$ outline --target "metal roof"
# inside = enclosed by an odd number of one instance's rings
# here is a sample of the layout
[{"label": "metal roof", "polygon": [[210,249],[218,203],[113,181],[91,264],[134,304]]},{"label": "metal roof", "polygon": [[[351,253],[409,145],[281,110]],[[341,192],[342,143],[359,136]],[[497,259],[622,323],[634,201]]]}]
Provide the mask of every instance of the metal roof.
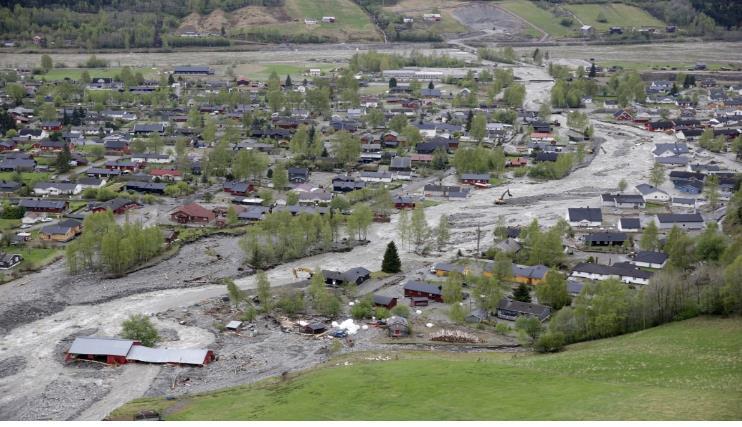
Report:
[{"label": "metal roof", "polygon": [[131,340],[99,337],[77,337],[67,353],[73,354],[90,355],[102,355],[127,356],[135,341]]},{"label": "metal roof", "polygon": [[157,349],[137,345],[132,346],[127,356],[128,360],[150,363],[174,363],[196,365],[203,365],[208,353],[208,349]]}]

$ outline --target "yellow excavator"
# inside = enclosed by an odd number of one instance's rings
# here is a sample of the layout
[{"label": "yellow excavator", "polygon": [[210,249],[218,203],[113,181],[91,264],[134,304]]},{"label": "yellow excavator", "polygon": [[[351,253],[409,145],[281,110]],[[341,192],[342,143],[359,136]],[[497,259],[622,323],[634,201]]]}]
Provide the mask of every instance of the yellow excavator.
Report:
[{"label": "yellow excavator", "polygon": [[300,279],[298,273],[300,272],[304,272],[308,274],[309,278],[311,278],[314,272],[311,269],[303,267],[293,268],[293,274],[296,279]]},{"label": "yellow excavator", "polygon": [[509,187],[501,196],[501,197],[495,200],[495,204],[497,205],[501,205],[505,204],[505,196],[513,197],[509,189]]}]

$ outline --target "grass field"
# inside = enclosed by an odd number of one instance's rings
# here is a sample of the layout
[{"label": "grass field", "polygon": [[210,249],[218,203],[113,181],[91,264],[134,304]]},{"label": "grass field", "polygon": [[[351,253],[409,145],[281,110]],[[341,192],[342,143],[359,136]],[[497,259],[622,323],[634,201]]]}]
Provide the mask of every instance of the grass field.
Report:
[{"label": "grass field", "polygon": [[143,399],[128,404],[113,413],[112,419],[131,420],[133,414],[142,409],[158,409],[170,420],[546,420],[586,420],[695,419],[732,420],[742,418],[742,370],[740,366],[742,343],[742,319],[697,318],[667,325],[616,338],[572,345],[565,352],[549,355],[515,355],[503,353],[458,353],[408,352],[394,353],[390,361],[373,361],[364,353],[346,356],[349,365],[334,363],[296,375],[287,381],[272,379],[255,384],[177,400]]},{"label": "grass field", "polygon": [[[121,72],[121,68],[117,67],[110,68],[56,68],[51,70],[45,74],[38,76],[38,78],[50,81],[64,80],[66,78],[74,80],[79,80],[83,72],[87,71],[91,78],[114,77]],[[156,75],[156,70],[154,70],[150,67],[141,67],[137,68],[132,68],[132,73],[141,72],[145,78],[154,78]]]},{"label": "grass field", "polygon": [[[367,14],[357,5],[350,0],[286,0],[284,8],[288,16],[292,18],[292,22],[266,25],[262,28],[274,29],[292,34],[305,33],[331,37],[341,41],[353,41],[370,40],[377,41],[382,38]],[[322,16],[333,16],[337,19],[335,23],[321,23]],[[318,24],[309,26],[304,23],[304,18],[317,20]]]},{"label": "grass field", "polygon": [[576,22],[572,27],[566,27],[559,24],[560,19],[555,16],[550,11],[540,8],[530,1],[514,0],[506,0],[497,4],[512,13],[517,15],[546,32],[555,37],[561,37],[575,35],[575,29],[579,27]]},{"label": "grass field", "polygon": [[[581,4],[565,5],[564,7],[576,15],[584,24],[593,26],[599,31],[603,32],[608,30],[610,26],[633,27],[664,27],[665,24],[652,16],[647,12],[637,7],[618,3],[620,4]],[[601,12],[607,20],[607,22],[598,22],[597,17]]]},{"label": "grass field", "polygon": [[316,63],[303,63],[299,64],[277,63],[265,63],[261,64],[253,63],[248,64],[238,64],[234,70],[235,75],[243,75],[251,79],[255,79],[265,81],[269,78],[270,74],[274,71],[278,74],[282,81],[285,79],[286,75],[290,75],[294,83],[299,83],[305,78],[304,73],[308,68],[320,68],[324,73],[336,67],[332,64]]},{"label": "grass field", "polygon": [[[21,179],[25,184],[30,185],[40,182],[48,181],[51,174],[47,172],[21,172]],[[16,174],[13,172],[0,172],[0,180],[7,181],[13,180]]]}]

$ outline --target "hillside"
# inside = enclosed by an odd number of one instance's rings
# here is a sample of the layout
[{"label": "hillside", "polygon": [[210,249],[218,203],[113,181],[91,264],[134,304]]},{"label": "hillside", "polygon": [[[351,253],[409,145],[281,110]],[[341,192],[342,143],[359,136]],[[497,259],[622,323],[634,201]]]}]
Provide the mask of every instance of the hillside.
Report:
[{"label": "hillside", "polygon": [[141,409],[158,409],[172,420],[480,420],[538,420],[553,419],[576,420],[703,419],[728,420],[741,418],[742,372],[739,368],[739,352],[742,347],[742,319],[696,318],[610,339],[572,345],[565,352],[549,355],[526,355],[519,357],[509,354],[405,352],[394,354],[388,361],[367,353],[350,355],[324,367],[301,373],[287,381],[269,380],[256,384],[178,400],[144,399],[127,404],[112,414],[113,419],[125,420]]},{"label": "hillside", "polygon": [[[272,42],[320,42],[380,41],[381,36],[366,13],[350,0],[285,0],[281,6],[246,6],[228,13],[218,9],[206,15],[192,13],[183,19],[177,31],[180,35],[188,31],[219,34],[224,28],[224,34],[230,38]],[[322,17],[333,16],[337,19],[335,23],[322,23]],[[307,24],[304,20],[315,20],[316,24]]]}]

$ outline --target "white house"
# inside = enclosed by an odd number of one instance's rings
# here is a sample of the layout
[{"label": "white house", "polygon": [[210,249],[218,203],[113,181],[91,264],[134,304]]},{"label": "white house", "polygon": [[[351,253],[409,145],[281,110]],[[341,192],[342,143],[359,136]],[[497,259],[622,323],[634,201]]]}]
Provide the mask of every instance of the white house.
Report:
[{"label": "white house", "polygon": [[656,222],[660,230],[669,229],[675,226],[677,226],[682,229],[691,230],[702,230],[705,226],[705,222],[702,216],[698,213],[690,213],[686,214],[656,214]]},{"label": "white house", "polygon": [[33,189],[35,195],[44,196],[76,195],[82,193],[82,185],[78,183],[64,183],[42,182],[36,184]]},{"label": "white house", "polygon": [[637,267],[627,263],[619,263],[612,265],[604,265],[592,263],[579,263],[572,269],[571,277],[578,277],[601,281],[613,278],[617,279],[625,283],[630,284],[644,285],[648,284],[653,273],[642,270]]},{"label": "white house", "polygon": [[591,208],[588,207],[584,208],[568,208],[566,219],[569,224],[574,227],[599,227],[602,223],[602,212],[600,208]]},{"label": "white house", "polygon": [[636,186],[636,188],[643,196],[645,201],[650,202],[665,203],[671,200],[669,194],[649,184],[642,183]]},{"label": "white house", "polygon": [[668,259],[668,255],[663,252],[647,251],[638,251],[634,256],[630,262],[632,264],[638,267],[647,268],[659,269],[663,268],[666,264]]},{"label": "white house", "polygon": [[371,182],[392,183],[392,177],[391,173],[387,172],[361,172],[360,180],[366,182]]}]

